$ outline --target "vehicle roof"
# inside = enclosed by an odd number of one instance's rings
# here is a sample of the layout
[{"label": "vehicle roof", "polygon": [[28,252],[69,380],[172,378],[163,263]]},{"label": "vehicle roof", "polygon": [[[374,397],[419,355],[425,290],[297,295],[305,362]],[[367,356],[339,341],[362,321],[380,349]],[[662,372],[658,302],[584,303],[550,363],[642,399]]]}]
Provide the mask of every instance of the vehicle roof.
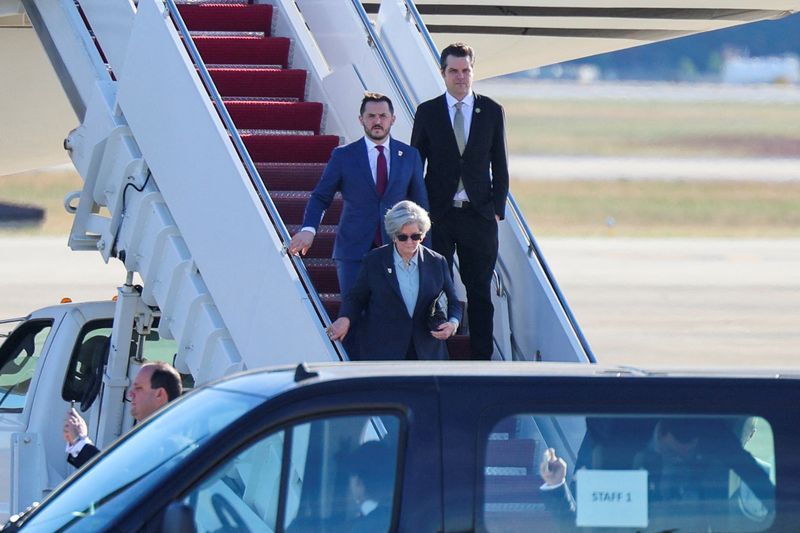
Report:
[{"label": "vehicle roof", "polygon": [[382,362],[304,363],[297,365],[258,369],[235,375],[214,383],[219,386],[233,385],[236,390],[261,395],[271,396],[277,392],[274,388],[264,385],[281,383],[280,389],[285,390],[307,385],[348,380],[371,381],[381,381],[399,378],[462,379],[512,379],[527,378],[536,379],[545,377],[560,378],[605,378],[624,377],[644,379],[662,378],[709,379],[746,379],[791,380],[800,379],[800,372],[790,369],[780,370],[761,368],[650,368],[646,369],[624,366],[611,366],[595,364],[526,362],[468,362],[388,361]]},{"label": "vehicle roof", "polygon": [[94,301],[63,303],[59,303],[35,310],[28,317],[33,318],[47,317],[69,313],[73,311],[78,311],[87,316],[87,319],[104,318],[113,318],[116,303],[116,302],[110,299],[106,301]]}]

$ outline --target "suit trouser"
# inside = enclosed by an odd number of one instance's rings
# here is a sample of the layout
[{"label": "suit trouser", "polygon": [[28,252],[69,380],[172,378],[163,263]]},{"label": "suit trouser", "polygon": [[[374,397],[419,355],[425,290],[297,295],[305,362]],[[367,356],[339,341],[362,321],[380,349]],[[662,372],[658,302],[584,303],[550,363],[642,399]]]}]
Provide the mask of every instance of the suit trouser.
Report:
[{"label": "suit trouser", "polygon": [[444,256],[453,273],[453,254],[458,253],[460,274],[467,293],[467,309],[472,359],[490,360],[493,352],[493,324],[494,310],[491,298],[491,285],[498,252],[498,231],[496,219],[488,220],[470,207],[458,208],[452,207],[432,225],[432,237],[433,249]]},{"label": "suit trouser", "polygon": [[361,260],[346,260],[336,259],[335,261],[340,290],[342,297],[354,286],[361,268],[363,261]]},{"label": "suit trouser", "polygon": [[[335,259],[337,276],[339,283],[341,298],[344,299],[348,291],[354,286],[362,265],[362,260],[345,260]],[[352,323],[347,335],[343,341],[343,345],[351,360],[360,360],[360,344],[358,336],[358,323]]]}]

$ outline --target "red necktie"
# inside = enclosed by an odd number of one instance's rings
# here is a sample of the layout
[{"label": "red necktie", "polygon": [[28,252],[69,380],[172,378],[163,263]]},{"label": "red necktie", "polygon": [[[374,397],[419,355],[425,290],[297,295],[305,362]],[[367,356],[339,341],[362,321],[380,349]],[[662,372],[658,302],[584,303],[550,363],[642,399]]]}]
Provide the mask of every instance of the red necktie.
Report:
[{"label": "red necktie", "polygon": [[[379,196],[382,197],[388,182],[388,175],[387,162],[384,153],[384,146],[378,144],[376,148],[378,151],[376,174],[376,190]],[[382,237],[381,224],[379,219],[374,240],[374,246],[378,247],[382,245]]]},{"label": "red necktie", "polygon": [[387,162],[384,153],[384,146],[377,144],[376,148],[379,152],[377,160],[376,179],[376,188],[378,195],[382,197],[388,183],[388,175]]}]

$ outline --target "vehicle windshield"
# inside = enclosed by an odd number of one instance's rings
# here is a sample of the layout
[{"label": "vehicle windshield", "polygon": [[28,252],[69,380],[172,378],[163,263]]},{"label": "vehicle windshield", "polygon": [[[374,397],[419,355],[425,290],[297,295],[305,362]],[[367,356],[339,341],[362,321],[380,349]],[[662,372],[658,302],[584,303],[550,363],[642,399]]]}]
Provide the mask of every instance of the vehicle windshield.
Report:
[{"label": "vehicle windshield", "polygon": [[0,321],[0,413],[21,413],[25,405],[28,391],[33,378],[35,368],[49,334],[52,328],[52,320],[46,319],[31,320],[22,324],[10,334],[6,332],[9,327],[21,320],[12,319]]},{"label": "vehicle windshield", "polygon": [[230,391],[210,388],[197,391],[186,401],[178,402],[131,434],[104,454],[85,471],[70,479],[48,498],[38,510],[23,522],[26,530],[54,531],[64,528],[91,529],[92,517],[113,513],[141,493],[144,487],[159,484],[179,464],[181,459],[200,446],[204,441],[265,400],[261,397]]}]

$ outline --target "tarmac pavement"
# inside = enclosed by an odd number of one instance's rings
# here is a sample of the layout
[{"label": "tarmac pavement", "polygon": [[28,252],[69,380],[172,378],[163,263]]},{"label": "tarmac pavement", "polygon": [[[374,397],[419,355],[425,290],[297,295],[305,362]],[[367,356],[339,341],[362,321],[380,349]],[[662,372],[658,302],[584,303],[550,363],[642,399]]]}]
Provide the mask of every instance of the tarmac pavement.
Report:
[{"label": "tarmac pavement", "polygon": [[510,174],[517,180],[581,180],[598,181],[621,180],[662,181],[681,180],[775,182],[800,182],[800,158],[712,157],[613,157],[591,156],[547,156],[512,154],[509,159]]},{"label": "tarmac pavement", "polygon": [[540,239],[539,244],[598,360],[604,363],[649,366],[750,366],[800,368],[800,239],[773,240],[747,239],[610,239]]}]

